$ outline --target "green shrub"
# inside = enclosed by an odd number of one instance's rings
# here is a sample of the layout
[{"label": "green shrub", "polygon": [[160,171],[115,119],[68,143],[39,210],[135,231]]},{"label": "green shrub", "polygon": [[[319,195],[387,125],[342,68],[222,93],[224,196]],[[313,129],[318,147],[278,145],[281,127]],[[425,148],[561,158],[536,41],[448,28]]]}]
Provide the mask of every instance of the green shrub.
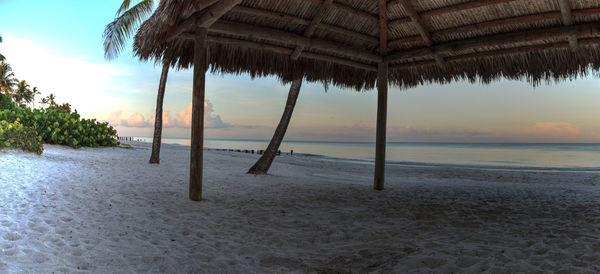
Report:
[{"label": "green shrub", "polygon": [[12,101],[10,96],[2,94],[0,94],[0,110],[10,109],[11,110],[15,108],[16,106]]},{"label": "green shrub", "polygon": [[75,148],[83,147],[114,146],[118,145],[116,138],[117,134],[116,130],[107,123],[98,122],[94,119],[81,119],[77,111],[71,112],[70,107],[66,104],[61,107],[49,107],[45,109],[36,109],[22,108],[14,105],[9,100],[8,104],[4,99],[0,98],[0,119],[10,123],[19,120],[24,127],[29,127],[35,130],[45,143],[65,145]]},{"label": "green shrub", "polygon": [[42,137],[38,135],[34,128],[26,127],[20,124],[18,119],[14,123],[10,123],[6,121],[0,121],[0,150],[7,148],[17,148],[33,152],[40,154],[43,152],[43,148]]}]

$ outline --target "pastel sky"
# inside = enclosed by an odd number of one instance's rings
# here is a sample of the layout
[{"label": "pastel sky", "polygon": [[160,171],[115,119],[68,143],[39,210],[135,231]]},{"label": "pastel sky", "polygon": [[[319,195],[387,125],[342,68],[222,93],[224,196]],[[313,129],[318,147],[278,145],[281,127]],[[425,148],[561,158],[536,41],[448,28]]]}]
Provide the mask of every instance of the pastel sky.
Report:
[{"label": "pastel sky", "polygon": [[[60,103],[69,102],[85,117],[108,121],[116,127],[122,136],[151,136],[160,68],[151,63],[144,63],[134,58],[130,44],[117,60],[104,60],[102,41],[102,35],[105,25],[112,20],[122,0],[85,1],[79,0],[29,1],[17,0],[0,0],[1,19],[0,32],[4,40],[0,45],[0,51],[11,65],[17,77],[39,88],[43,96],[54,93]],[[459,82],[448,85],[429,85],[407,90],[392,87],[389,94],[388,141],[459,142],[600,142],[600,80],[596,75],[581,79],[534,87],[524,82],[501,80],[490,85],[472,84]],[[209,75],[207,79],[206,108],[206,137],[234,139],[269,139],[281,116],[289,87],[272,78],[252,79],[247,75]],[[321,84],[304,82],[286,138],[290,140],[361,141],[373,141],[375,134],[376,93],[373,89],[360,92],[332,87],[326,92]],[[165,127],[163,137],[188,137],[192,79],[191,71],[170,71],[165,98]]]}]

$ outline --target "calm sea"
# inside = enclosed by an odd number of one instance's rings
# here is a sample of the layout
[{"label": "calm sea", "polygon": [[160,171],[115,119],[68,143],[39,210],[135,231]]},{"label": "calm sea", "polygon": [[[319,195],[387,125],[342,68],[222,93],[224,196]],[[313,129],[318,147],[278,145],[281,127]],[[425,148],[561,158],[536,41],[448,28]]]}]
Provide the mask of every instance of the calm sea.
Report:
[{"label": "calm sea", "polygon": [[[386,158],[389,164],[416,165],[445,165],[478,166],[508,168],[561,169],[578,169],[594,171],[600,171],[600,144],[544,143],[396,143],[392,142],[387,144]],[[284,141],[280,148],[283,154],[293,150],[294,154],[333,159],[339,158],[349,161],[371,163],[374,158],[375,143],[365,142],[322,142],[300,141]],[[237,140],[205,139],[206,148],[253,150],[264,150],[268,144],[268,140]],[[190,139],[163,138],[163,143],[186,145],[190,144]],[[152,142],[152,137],[133,137],[146,142]]]}]

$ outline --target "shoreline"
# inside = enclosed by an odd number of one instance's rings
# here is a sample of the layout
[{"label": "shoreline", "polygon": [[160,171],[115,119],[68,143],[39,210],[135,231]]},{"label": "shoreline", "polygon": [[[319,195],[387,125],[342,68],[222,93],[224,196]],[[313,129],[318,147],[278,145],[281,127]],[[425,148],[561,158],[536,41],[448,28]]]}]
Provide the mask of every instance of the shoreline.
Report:
[{"label": "shoreline", "polygon": [[[424,162],[398,161],[394,160],[386,160],[386,166],[428,167],[464,168],[471,169],[496,170],[518,171],[541,172],[579,172],[600,173],[600,167],[581,167],[575,166],[569,167],[547,166],[500,165],[486,164],[477,165],[473,164],[432,163]],[[361,164],[374,165],[374,159],[348,158],[306,153],[294,152],[294,156],[298,156],[316,158],[327,161],[342,161],[348,163],[356,163]],[[205,147],[205,150],[223,150],[242,153],[244,149]],[[161,146],[170,145],[186,147],[191,147],[188,145],[169,143],[162,143]],[[135,142],[152,145],[152,142],[148,142],[137,140],[124,142]],[[289,152],[281,151],[281,156],[289,156]],[[441,144],[456,144],[454,143],[438,143]],[[235,141],[246,141],[244,140],[232,140]],[[220,139],[209,139],[212,140],[222,140]],[[573,144],[564,144],[568,146]],[[497,143],[489,143],[493,145]],[[243,150],[240,152],[235,150]],[[185,140],[185,138],[180,139]]]},{"label": "shoreline", "polygon": [[321,160],[309,157],[280,157],[274,162],[269,175],[247,175],[246,170],[257,159],[258,155],[217,151],[205,151],[204,201],[194,202],[188,200],[189,148],[173,145],[162,146],[160,165],[149,165],[150,145],[136,142],[130,148],[90,148],[74,149],[49,144],[41,156],[28,153],[0,151],[0,207],[4,214],[0,215],[0,272],[154,272],[169,273],[221,271],[251,273],[280,272],[493,272],[599,272],[600,268],[596,261],[600,254],[600,206],[600,175],[580,172],[559,172],[553,173],[432,167],[390,166],[386,171],[386,190],[372,191],[372,169],[369,165]]},{"label": "shoreline", "polygon": [[[514,145],[518,146],[523,145],[523,146],[534,145],[591,145],[595,144],[600,145],[600,142],[438,142],[430,141],[432,142],[423,141],[419,142],[403,141],[391,141],[386,144],[423,144],[434,145],[438,144],[441,145],[452,144],[459,145],[463,144],[468,145]],[[370,144],[375,145],[375,141],[314,141],[292,140],[285,140],[282,142],[301,143],[318,143],[341,144]],[[235,139],[223,138],[225,139],[217,138],[205,138],[205,140],[235,141],[262,142],[268,143],[271,139]],[[168,139],[189,140],[189,137],[163,137],[163,139]],[[140,138],[152,140],[153,136],[122,136],[125,137]]]}]

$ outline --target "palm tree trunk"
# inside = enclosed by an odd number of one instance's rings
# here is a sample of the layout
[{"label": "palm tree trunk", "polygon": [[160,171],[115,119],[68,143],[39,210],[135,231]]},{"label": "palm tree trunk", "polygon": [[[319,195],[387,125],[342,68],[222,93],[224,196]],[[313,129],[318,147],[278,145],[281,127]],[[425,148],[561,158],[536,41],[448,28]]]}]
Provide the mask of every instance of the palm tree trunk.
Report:
[{"label": "palm tree trunk", "polygon": [[162,129],[163,103],[164,96],[169,68],[168,64],[163,64],[163,66],[159,85],[157,98],[156,113],[155,119],[154,132],[151,156],[149,162],[151,164],[159,164],[160,156],[161,139]]},{"label": "palm tree trunk", "polygon": [[280,121],[268,146],[264,153],[256,163],[249,169],[248,173],[253,174],[266,174],[272,163],[286,132],[288,126],[298,97],[302,82],[302,77],[293,81],[289,90],[288,97],[284,111]]}]

